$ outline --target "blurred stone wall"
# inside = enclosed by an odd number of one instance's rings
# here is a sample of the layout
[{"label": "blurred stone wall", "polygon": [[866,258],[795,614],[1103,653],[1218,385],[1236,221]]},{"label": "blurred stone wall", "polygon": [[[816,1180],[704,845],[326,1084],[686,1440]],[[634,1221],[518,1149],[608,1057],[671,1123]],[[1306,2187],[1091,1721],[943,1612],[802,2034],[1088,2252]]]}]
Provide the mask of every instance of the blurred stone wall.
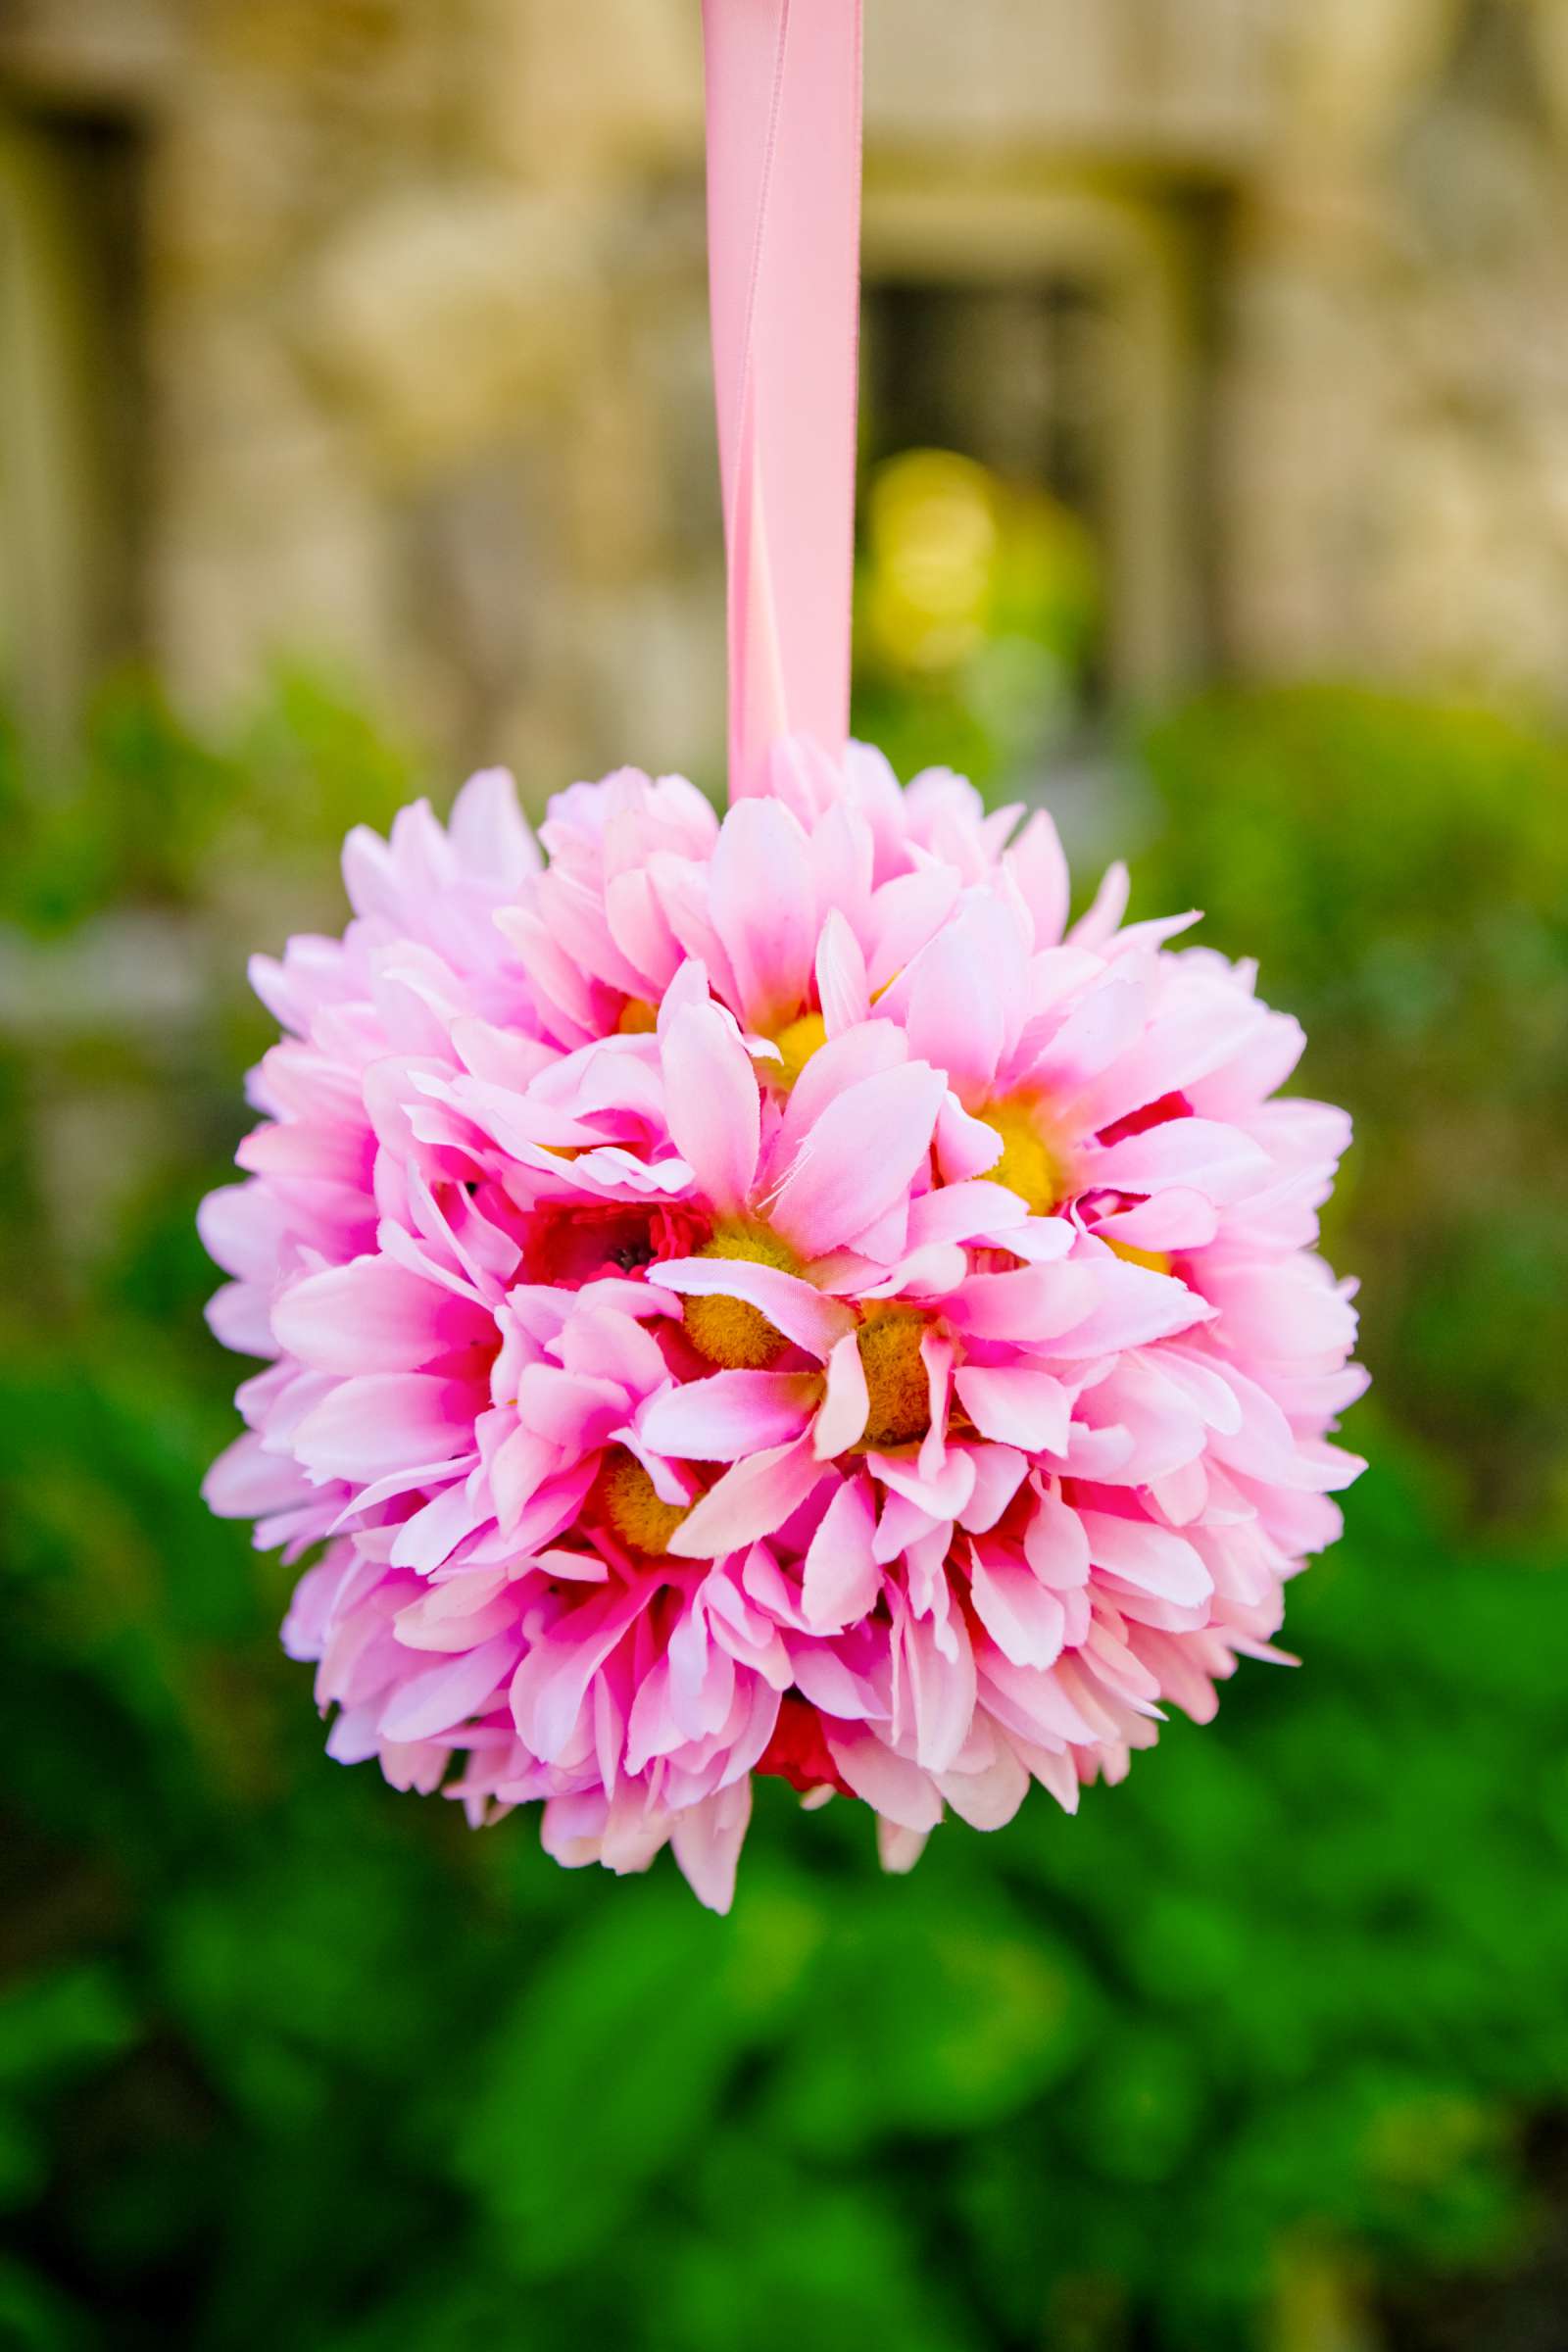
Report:
[{"label": "blurred stone wall", "polygon": [[[627,758],[714,773],[721,737],[721,576],[705,315],[698,0],[12,0],[0,23],[0,611],[13,676],[69,681],[100,653],[108,545],[134,534],[135,631],[190,704],[220,711],[278,655],[334,664],[452,760],[507,755],[537,785]],[[1126,687],[1141,694],[1214,663],[1257,674],[1353,670],[1504,688],[1562,702],[1568,621],[1567,9],[1561,0],[868,0],[866,265],[962,281],[1120,254],[1129,453],[1112,582]],[[61,152],[92,124],[115,133],[121,166],[86,199]],[[93,491],[115,468],[114,424],[135,415],[134,502]],[[133,243],[135,267],[110,271],[128,316],[103,321],[104,240]]]}]

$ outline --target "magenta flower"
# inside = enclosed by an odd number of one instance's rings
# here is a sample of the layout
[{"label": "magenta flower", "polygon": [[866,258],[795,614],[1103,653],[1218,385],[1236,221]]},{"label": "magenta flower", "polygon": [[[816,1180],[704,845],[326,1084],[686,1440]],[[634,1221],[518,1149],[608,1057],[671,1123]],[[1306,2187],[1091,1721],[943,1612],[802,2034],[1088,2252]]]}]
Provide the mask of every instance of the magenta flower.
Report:
[{"label": "magenta flower", "polygon": [[210,1473],[209,1499],[295,1556],[318,1544],[283,1632],[291,1655],[314,1660],[333,1756],[378,1759],[393,1784],[461,1796],[475,1823],[538,1799],[546,1847],[562,1861],[641,1870],[666,1842],[704,1902],[728,1906],[756,1771],[873,1806],[888,1867],[906,1868],[946,1807],[984,1830],[1009,1820],[1033,1778],[1070,1811],[1085,1781],[1120,1778],[1172,1702],[1204,1721],[1239,1654],[1273,1657],[1286,1582],[1340,1527],[1332,1494],[1359,1469],[1326,1435],[1360,1387],[1350,1297],[1312,1250],[1348,1121],[1334,1108],[1273,1097],[1302,1047],[1298,1024],[1257,1002],[1251,969],[1170,942],[1194,917],[1122,927],[1126,876],[1114,868],[1086,917],[1066,931],[1067,876],[1049,817],[984,812],[970,786],[932,772],[902,792],[879,756],[853,746],[841,772],[806,748],[776,751],[770,797],[740,801],[721,821],[689,783],[625,772],[557,799],[534,851],[505,775],[475,776],[444,832],[423,804],[348,844],[344,870],[356,916],[342,940],[300,939],[253,976],[286,1032],[252,1080],[263,1122],[239,1150],[247,1180],[204,1204],[203,1237],[234,1280],[212,1302],[214,1330],[268,1365],[238,1392],[248,1430]]}]

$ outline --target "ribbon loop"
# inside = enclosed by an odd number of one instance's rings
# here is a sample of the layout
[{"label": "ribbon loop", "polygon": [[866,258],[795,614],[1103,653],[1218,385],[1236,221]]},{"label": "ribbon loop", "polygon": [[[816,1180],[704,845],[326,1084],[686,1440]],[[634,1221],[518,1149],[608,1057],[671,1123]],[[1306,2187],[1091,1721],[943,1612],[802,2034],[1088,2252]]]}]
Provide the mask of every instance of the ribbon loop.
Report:
[{"label": "ribbon loop", "polygon": [[710,310],[727,564],[730,798],[762,790],[768,747],[780,736],[805,733],[837,755],[848,733],[857,394],[861,104],[861,0],[704,0]]}]

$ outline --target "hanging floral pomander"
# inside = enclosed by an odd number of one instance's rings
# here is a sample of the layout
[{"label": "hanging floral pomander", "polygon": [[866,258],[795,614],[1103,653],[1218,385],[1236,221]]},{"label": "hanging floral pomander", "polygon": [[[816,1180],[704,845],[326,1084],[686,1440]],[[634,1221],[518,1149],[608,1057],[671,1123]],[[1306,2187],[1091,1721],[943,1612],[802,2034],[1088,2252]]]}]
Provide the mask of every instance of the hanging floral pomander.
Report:
[{"label": "hanging floral pomander", "polygon": [[667,1841],[703,1901],[727,1908],[757,1772],[874,1807],[886,1864],[905,1868],[945,1811],[995,1830],[1038,1779],[1064,1807],[1153,1740],[1168,1702],[1205,1720],[1239,1655],[1274,1656],[1285,1584],[1340,1528],[1333,1496],[1360,1468],[1327,1434],[1360,1389],[1349,1293],[1315,1254],[1318,1213],[1349,1132],[1343,1112],[1276,1093],[1301,1051],[1299,1027],[1256,999],[1251,968],[1180,941],[1196,917],[1127,925],[1121,868],[1069,930],[1067,873],[1048,815],[985,810],[967,783],[934,770],[902,789],[878,754],[845,742],[858,117],[858,11],[840,0],[709,0],[710,244],[731,586],[732,804],[722,819],[688,782],[626,771],[560,795],[534,842],[500,772],[471,779],[444,830],[422,803],[344,857],[354,919],[341,940],[298,939],[253,977],[285,1033],[251,1083],[264,1121],[239,1149],[246,1180],[204,1204],[203,1237],[232,1279],[211,1309],[224,1343],[268,1362],[238,1393],[248,1431],[213,1468],[208,1498],[309,1565],[283,1630],[290,1654],[314,1661],[334,1757],[378,1760],[394,1785],[462,1797],[475,1823],[539,1800],[545,1845],[562,1861],[642,1870]]}]

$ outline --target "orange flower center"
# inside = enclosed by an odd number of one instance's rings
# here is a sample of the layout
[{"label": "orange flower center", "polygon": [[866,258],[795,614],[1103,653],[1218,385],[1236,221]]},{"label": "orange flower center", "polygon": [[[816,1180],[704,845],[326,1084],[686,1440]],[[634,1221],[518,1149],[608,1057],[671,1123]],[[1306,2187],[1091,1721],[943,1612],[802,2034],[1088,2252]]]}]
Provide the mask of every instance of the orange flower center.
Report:
[{"label": "orange flower center", "polygon": [[[790,1344],[758,1307],[744,1299],[720,1294],[687,1298],[685,1309],[685,1330],[693,1346],[709,1360],[727,1369],[763,1369],[774,1363]],[[761,1264],[793,1274],[800,1273],[800,1261],[790,1247],[763,1227],[720,1225],[697,1255]]]},{"label": "orange flower center", "polygon": [[821,1013],[808,1011],[789,1023],[775,1034],[773,1041],[779,1049],[781,1060],[778,1064],[763,1063],[760,1066],[786,1092],[792,1089],[809,1059],[826,1042],[825,1020]]},{"label": "orange flower center", "polygon": [[858,1333],[858,1347],[868,1390],[868,1415],[862,1443],[881,1449],[911,1443],[925,1436],[931,1425],[928,1373],[920,1351],[926,1324],[919,1314],[896,1311],[872,1314]]},{"label": "orange flower center", "polygon": [[674,1532],[687,1515],[687,1506],[666,1503],[660,1497],[644,1466],[626,1448],[614,1447],[606,1454],[590,1499],[625,1547],[649,1557],[663,1556]]},{"label": "orange flower center", "polygon": [[1108,1248],[1119,1257],[1129,1263],[1147,1268],[1162,1275],[1170,1275],[1173,1264],[1168,1253],[1145,1249],[1106,1237]]},{"label": "orange flower center", "polygon": [[1060,1205],[1072,1189],[1066,1152],[1051,1134],[1042,1103],[1035,1097],[1017,1096],[995,1103],[976,1114],[1001,1140],[1004,1149],[998,1161],[983,1173],[986,1180],[1005,1186],[1023,1198],[1033,1213],[1045,1216]]}]

